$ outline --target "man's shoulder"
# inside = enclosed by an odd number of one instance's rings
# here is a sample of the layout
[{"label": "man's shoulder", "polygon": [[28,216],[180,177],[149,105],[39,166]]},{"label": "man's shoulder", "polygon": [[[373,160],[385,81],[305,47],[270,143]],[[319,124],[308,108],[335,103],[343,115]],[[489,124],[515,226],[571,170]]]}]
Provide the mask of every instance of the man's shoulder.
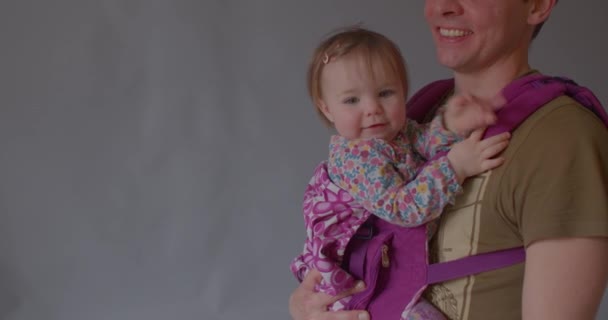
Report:
[{"label": "man's shoulder", "polygon": [[606,127],[599,118],[590,110],[568,96],[560,96],[546,104],[534,113],[519,126],[515,131],[511,141],[512,145],[528,145],[534,148],[539,148],[545,143],[559,143],[563,144],[568,142],[575,143],[578,141],[590,139],[597,139],[608,134]]},{"label": "man's shoulder", "polygon": [[509,146],[503,155],[506,160],[504,164],[495,170],[494,179],[500,179],[506,172],[512,172],[517,175],[527,172],[538,174],[540,168],[555,165],[559,162],[566,162],[582,154],[596,153],[600,149],[608,153],[608,143],[601,146],[600,142],[608,140],[608,131],[600,119],[590,110],[568,96],[561,96],[554,99],[529,116],[512,134]]},{"label": "man's shoulder", "polygon": [[540,108],[540,109],[530,116],[531,119],[536,119],[544,121],[552,121],[559,120],[564,117],[572,117],[572,121],[588,121],[590,116],[599,122],[601,122],[599,118],[589,109],[585,107],[571,97],[563,95],[552,100]]}]

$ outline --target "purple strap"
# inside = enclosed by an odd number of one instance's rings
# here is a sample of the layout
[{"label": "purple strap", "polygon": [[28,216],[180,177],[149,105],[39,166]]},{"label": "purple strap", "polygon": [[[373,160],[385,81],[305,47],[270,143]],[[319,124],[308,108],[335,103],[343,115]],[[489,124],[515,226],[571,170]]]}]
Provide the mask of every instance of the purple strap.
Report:
[{"label": "purple strap", "polygon": [[411,97],[407,103],[407,117],[421,123],[431,108],[433,108],[448,92],[454,88],[454,79],[443,79],[431,83],[422,88],[415,94]]},{"label": "purple strap", "polygon": [[516,248],[480,254],[451,261],[433,264],[429,265],[427,277],[427,284],[433,284],[463,277],[474,274],[498,269],[520,263],[525,261],[525,251],[523,247]]},{"label": "purple strap", "polygon": [[496,114],[498,118],[497,123],[489,127],[485,133],[484,137],[492,136],[503,132],[514,131],[529,116],[543,106],[559,96],[564,95],[569,96],[585,107],[589,109],[597,115],[602,121],[608,125],[608,115],[595,95],[588,89],[577,84],[573,80],[563,77],[551,77],[538,74],[532,74],[516,80],[503,89],[502,93],[508,102],[507,106],[499,110]]}]

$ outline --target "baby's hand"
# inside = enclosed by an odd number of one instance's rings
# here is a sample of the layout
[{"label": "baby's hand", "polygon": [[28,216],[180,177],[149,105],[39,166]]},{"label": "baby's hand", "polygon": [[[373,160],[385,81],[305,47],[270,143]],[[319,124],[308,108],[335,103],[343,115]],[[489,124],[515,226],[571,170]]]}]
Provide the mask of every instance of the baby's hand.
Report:
[{"label": "baby's hand", "polygon": [[447,101],[444,112],[444,124],[446,129],[464,137],[468,136],[471,131],[494,124],[496,121],[495,111],[501,108],[505,104],[505,100],[501,94],[491,101],[486,102],[467,94],[463,94],[453,96]]},{"label": "baby's hand", "polygon": [[481,140],[485,129],[477,129],[466,139],[453,145],[447,156],[450,163],[456,174],[459,183],[462,183],[467,177],[471,177],[497,167],[504,162],[504,157],[495,157],[506,148],[509,143],[510,133],[507,132]]}]

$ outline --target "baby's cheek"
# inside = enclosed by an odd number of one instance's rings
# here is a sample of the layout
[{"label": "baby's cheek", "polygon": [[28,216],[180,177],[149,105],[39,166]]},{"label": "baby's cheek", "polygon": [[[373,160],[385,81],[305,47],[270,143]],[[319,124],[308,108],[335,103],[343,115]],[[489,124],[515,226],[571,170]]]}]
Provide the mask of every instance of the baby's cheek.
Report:
[{"label": "baby's cheek", "polygon": [[394,114],[391,115],[391,117],[390,121],[392,121],[395,125],[397,128],[401,128],[405,125],[406,121],[406,115],[405,108],[401,111],[395,111]]},{"label": "baby's cheek", "polygon": [[348,139],[355,139],[359,138],[361,134],[360,129],[354,126],[345,125],[343,126],[336,126],[336,130],[340,136],[344,137]]}]

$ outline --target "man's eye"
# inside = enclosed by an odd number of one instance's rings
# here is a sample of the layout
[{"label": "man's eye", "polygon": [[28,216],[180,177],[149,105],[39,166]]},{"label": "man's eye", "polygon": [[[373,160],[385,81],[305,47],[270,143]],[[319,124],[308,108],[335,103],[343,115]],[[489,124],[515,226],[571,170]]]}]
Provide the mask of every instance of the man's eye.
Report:
[{"label": "man's eye", "polygon": [[356,97],[350,97],[343,100],[344,105],[345,104],[355,104],[359,102],[359,99]]},{"label": "man's eye", "polygon": [[389,97],[395,94],[395,91],[391,89],[388,89],[380,91],[379,96],[380,97]]}]

